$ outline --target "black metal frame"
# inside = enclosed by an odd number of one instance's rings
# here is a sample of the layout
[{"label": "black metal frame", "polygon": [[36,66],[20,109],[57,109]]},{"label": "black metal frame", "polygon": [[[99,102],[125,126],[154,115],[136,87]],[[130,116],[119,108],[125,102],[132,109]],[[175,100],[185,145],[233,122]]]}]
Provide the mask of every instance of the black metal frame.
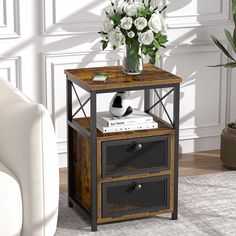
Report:
[{"label": "black metal frame", "polygon": [[[96,139],[97,135],[96,126],[96,106],[97,94],[104,93],[108,93],[121,91],[144,90],[144,110],[149,113],[151,109],[155,107],[155,106],[160,103],[164,109],[163,99],[169,95],[170,93],[174,92],[173,107],[174,107],[173,116],[173,122],[170,118],[168,113],[165,108],[164,110],[169,118],[170,124],[175,131],[175,137],[174,180],[174,209],[172,215],[173,220],[177,219],[178,211],[178,172],[179,142],[179,110],[180,88],[180,84],[172,84],[147,86],[143,86],[124,88],[107,89],[95,91],[91,91],[87,86],[79,81],[67,76],[67,87],[67,118],[68,156],[67,160],[68,162],[68,204],[70,208],[75,204],[79,207],[81,206],[71,199],[71,189],[72,177],[71,175],[73,166],[71,162],[72,150],[72,128],[78,132],[91,140],[91,166],[92,172],[91,176],[92,182],[92,210],[90,215],[91,217],[91,231],[97,231],[97,146]],[[81,109],[87,119],[86,113],[83,108],[87,104],[90,99],[90,110],[91,114],[90,125],[90,131],[84,128],[80,125],[72,120],[74,117]],[[73,84],[75,84],[84,89],[90,93],[90,98],[88,99],[82,104],[77,93]],[[73,89],[80,104],[80,108],[72,115],[72,89]],[[159,99],[156,103],[151,106],[150,101],[150,89],[154,89],[156,94]],[[166,95],[161,98],[155,89],[160,88],[172,88]]]},{"label": "black metal frame", "polygon": [[[80,203],[73,199],[72,194],[72,190],[71,185],[72,181],[72,177],[71,175],[73,166],[71,161],[72,151],[72,129],[76,130],[80,134],[90,139],[91,145],[90,150],[91,148],[91,165],[92,199],[91,206],[92,210],[90,214],[91,218],[91,231],[97,231],[97,144],[96,115],[96,102],[97,96],[96,92],[90,91],[90,97],[82,104],[80,99],[74,86],[73,82],[67,75],[67,132],[68,142],[67,146],[68,148],[68,159],[67,157],[68,165],[68,206],[71,207],[75,205],[83,210],[84,210]],[[90,125],[90,131],[84,128],[73,120],[74,117],[81,109],[87,121]],[[74,92],[80,105],[79,109],[72,115],[72,88]],[[85,112],[84,107],[88,102],[90,99],[90,117],[91,115],[90,122]]]}]

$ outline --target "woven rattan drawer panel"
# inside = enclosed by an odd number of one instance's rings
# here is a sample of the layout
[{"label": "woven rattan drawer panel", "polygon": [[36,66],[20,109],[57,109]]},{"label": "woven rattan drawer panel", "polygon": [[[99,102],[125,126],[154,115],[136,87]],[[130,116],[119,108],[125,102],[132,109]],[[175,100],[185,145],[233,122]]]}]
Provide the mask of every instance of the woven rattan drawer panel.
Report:
[{"label": "woven rattan drawer panel", "polygon": [[102,215],[105,219],[105,217],[115,217],[124,215],[131,214],[146,212],[156,212],[162,210],[169,209],[170,187],[170,179],[168,174],[164,176],[152,177],[140,179],[136,179],[116,182],[104,183],[102,185],[103,200],[102,207]]},{"label": "woven rattan drawer panel", "polygon": [[157,172],[163,170],[170,170],[170,135],[165,135],[163,136],[159,136],[143,138],[114,141],[104,142],[102,144],[102,177],[113,177],[126,175],[143,173],[150,172]]}]

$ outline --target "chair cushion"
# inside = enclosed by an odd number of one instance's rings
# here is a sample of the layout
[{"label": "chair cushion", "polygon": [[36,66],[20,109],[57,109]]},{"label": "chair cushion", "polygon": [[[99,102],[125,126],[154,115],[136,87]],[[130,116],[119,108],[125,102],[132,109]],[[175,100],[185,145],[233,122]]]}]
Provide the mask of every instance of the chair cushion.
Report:
[{"label": "chair cushion", "polygon": [[22,200],[20,188],[19,184],[16,178],[8,168],[1,162],[0,163],[0,200],[0,235],[9,236],[16,236],[21,235],[22,223]]},{"label": "chair cushion", "polygon": [[14,88],[8,83],[0,79],[0,108],[1,112],[0,119],[0,159],[14,174],[19,181],[21,189],[23,205],[23,224],[21,236],[49,236],[54,235],[56,229],[58,209],[59,191],[59,175],[58,160],[55,134],[50,115],[44,106],[36,103],[30,102],[19,90]]}]

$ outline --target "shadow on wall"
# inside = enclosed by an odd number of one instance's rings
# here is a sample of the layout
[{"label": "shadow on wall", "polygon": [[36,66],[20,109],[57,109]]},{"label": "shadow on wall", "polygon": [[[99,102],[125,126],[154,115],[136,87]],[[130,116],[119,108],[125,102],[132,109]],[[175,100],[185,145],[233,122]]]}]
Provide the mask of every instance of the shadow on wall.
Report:
[{"label": "shadow on wall", "polygon": [[[181,69],[177,64],[181,65],[181,60],[174,63],[168,63],[168,57],[163,62],[163,66],[168,65],[168,70],[179,75],[183,77],[184,81],[181,87],[183,91],[183,89],[194,87],[195,92],[191,95],[195,97],[187,102],[192,104],[190,107],[186,106],[186,100],[182,107],[182,111],[185,110],[179,122],[191,124],[194,129],[200,125],[201,125],[201,117],[199,117],[199,112],[200,107],[204,106],[201,98],[207,98],[207,94],[203,93],[206,91],[201,91],[202,82],[198,78],[198,68],[194,67],[194,65],[186,70]],[[205,14],[205,3],[202,1],[195,2],[197,1],[187,0],[179,1],[177,5],[176,2],[169,0],[169,9],[167,13],[171,18],[180,11],[184,9],[187,17],[195,14],[196,19],[200,25],[201,22],[201,14]],[[95,59],[97,54],[93,52],[99,53],[100,42],[99,42],[97,33],[93,33],[88,41],[86,35],[82,35],[78,41],[80,44],[89,43],[93,45],[91,49],[91,53],[86,55],[82,60],[86,67],[86,62]],[[46,51],[52,49],[56,51],[59,50],[65,50],[70,48],[76,46],[76,42],[77,36],[72,36],[47,45],[45,46]],[[198,30],[192,29],[171,41],[171,44],[178,44],[182,42],[194,43],[199,40],[198,35]],[[88,18],[92,18],[95,16],[90,12],[94,7],[94,2],[90,3],[84,8],[68,16],[70,20],[78,16],[79,12],[84,12],[88,13]],[[197,4],[196,9],[190,14],[186,13],[188,6],[193,7],[196,2]],[[106,56],[108,60],[115,56],[116,52],[108,51]],[[173,104],[172,98],[170,97],[165,100],[165,103],[167,106]],[[64,108],[56,112],[56,117],[63,115],[65,111]],[[185,92],[181,92],[181,100],[183,103],[184,93]],[[169,49],[170,55],[175,49]],[[198,136],[197,129],[195,129],[195,135]],[[64,22],[68,19],[63,19]],[[134,92],[134,97],[137,97]],[[208,70],[206,66],[204,69]],[[161,112],[164,116],[163,110]],[[209,64],[211,63],[209,59]],[[78,67],[80,66],[78,63]]]},{"label": "shadow on wall", "polygon": [[[219,63],[220,58],[216,55],[205,57],[206,53],[205,54],[201,52],[197,55],[199,59],[199,64],[189,53],[188,57],[188,49],[186,46],[184,50],[185,53],[181,55],[181,52],[177,46],[168,48],[168,57],[163,56],[162,67],[173,73],[178,75],[184,79],[181,88],[180,130],[180,135],[190,135],[191,139],[193,139],[193,150],[199,148],[195,138],[200,137],[207,137],[206,135],[218,136],[220,133],[222,122],[220,113],[222,109],[221,106],[222,92],[220,89],[220,77],[222,73],[221,69],[208,68],[207,65],[215,64],[213,62]],[[177,15],[183,12],[185,21],[195,18],[197,24],[201,26],[205,24],[207,14],[212,9],[209,7],[214,5],[214,9],[222,10],[221,1],[200,1],[188,0],[178,1],[177,5],[175,0],[168,0],[169,6],[166,14],[172,23],[177,19]],[[171,44],[178,45],[182,42],[188,41],[187,44],[190,45],[203,40],[210,39],[209,35],[210,35],[209,29],[192,27],[192,29],[186,30],[184,34],[179,34],[180,36],[171,41]],[[164,102],[169,109],[173,103],[173,97],[169,96]],[[160,110],[161,115],[167,120],[167,118],[163,110]],[[209,88],[211,88],[212,93],[209,95]],[[207,76],[203,77],[205,71]],[[193,51],[194,54],[199,52]],[[187,64],[183,65],[185,61]],[[218,74],[217,78],[214,77]],[[176,61],[173,60],[175,57]]]},{"label": "shadow on wall", "polygon": [[[53,52],[66,52],[79,45],[90,45],[91,54],[89,51],[82,59],[83,67],[88,65],[90,61],[95,61],[97,56],[101,50],[101,46],[99,36],[97,32],[78,34],[76,27],[70,28],[62,22],[72,22],[79,19],[81,14],[89,19],[93,19],[97,17],[100,22],[100,16],[94,12],[100,12],[99,8],[102,6],[105,7],[109,5],[109,0],[98,1],[94,0],[86,1],[87,3],[81,6],[80,2],[75,0],[68,0],[66,4],[74,3],[78,4],[78,10],[76,10],[67,16],[57,22],[64,31],[69,31],[70,35],[52,36],[42,36],[42,32],[38,31],[36,37],[29,38],[7,52],[2,56],[14,54],[31,45],[35,45],[35,51],[38,56],[38,62],[40,66],[37,72],[43,79],[44,64],[43,66],[42,53]],[[201,104],[196,103],[201,96],[208,96],[202,93],[196,83],[197,73],[196,68],[189,68],[187,72],[182,70],[178,65],[180,61],[175,62],[177,63],[169,63],[166,69],[183,77],[184,81],[181,87],[183,88],[195,86],[195,100],[190,102],[196,102],[193,106],[196,109],[188,110],[188,112],[184,112],[184,116],[181,116],[181,123],[183,123],[194,118],[197,114],[198,108]],[[201,15],[204,15],[206,10],[206,4],[211,4],[200,0],[183,0],[179,1],[173,0],[165,0],[168,5],[166,16],[171,19],[177,14],[177,15],[182,11],[187,15],[185,16],[195,15],[197,21],[201,24]],[[184,42],[187,38],[192,43],[199,40],[198,30],[194,29],[175,38],[169,43],[178,45],[180,42]],[[36,22],[38,30],[43,28],[42,22],[44,22],[45,13],[43,9],[43,1],[37,1],[38,9],[42,9],[39,11],[35,11]],[[116,50],[114,53],[113,50],[106,50],[106,61],[112,60],[118,61],[120,58]],[[61,116],[65,116],[65,105],[55,111],[55,119]],[[51,32],[57,29],[58,25],[54,24],[50,28],[46,29]],[[173,103],[171,97],[165,100],[165,104],[169,105]],[[43,88],[42,80],[38,80],[36,85],[40,88]],[[165,68],[169,59],[167,57],[162,66]],[[48,37],[54,37],[52,42],[48,43]],[[182,104],[182,110],[187,110],[186,104]],[[137,98],[140,94],[134,93],[132,98]],[[82,96],[82,103],[87,99],[87,96]],[[184,97],[184,91],[181,94],[181,102]],[[143,100],[140,100],[138,107],[140,107]],[[176,49],[169,49],[170,53]],[[188,14],[189,9],[194,10]],[[194,125],[198,125],[197,120],[196,120]],[[76,100],[74,100],[72,104],[76,104]],[[211,0],[207,2],[215,3]],[[80,63],[78,63],[78,67],[81,67]],[[96,31],[100,31],[99,27]],[[54,7],[54,14],[56,9]]]}]

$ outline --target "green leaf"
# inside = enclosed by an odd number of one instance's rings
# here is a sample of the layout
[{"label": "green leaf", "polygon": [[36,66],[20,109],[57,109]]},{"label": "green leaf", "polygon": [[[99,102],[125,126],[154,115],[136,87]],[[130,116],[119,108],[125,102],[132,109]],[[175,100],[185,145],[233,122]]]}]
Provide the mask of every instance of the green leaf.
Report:
[{"label": "green leaf", "polygon": [[232,36],[230,32],[226,29],[224,30],[225,32],[225,34],[233,49],[236,54],[236,42],[234,41]]},{"label": "green leaf", "polygon": [[157,51],[155,58],[156,62],[155,60],[155,64],[156,66],[159,61],[160,63],[161,58],[159,53]]},{"label": "green leaf", "polygon": [[161,44],[163,44],[167,42],[168,42],[167,36],[165,35],[160,35],[159,39],[158,37],[158,42]]},{"label": "green leaf", "polygon": [[155,58],[150,57],[152,58],[149,59],[149,63],[155,65]]},{"label": "green leaf", "polygon": [[235,60],[226,49],[218,40],[217,38],[212,35],[211,36],[211,37],[214,42],[219,49],[228,57],[234,61],[235,61]]},{"label": "green leaf", "polygon": [[153,49],[149,47],[146,47],[146,55],[151,55],[153,51]]},{"label": "green leaf", "polygon": [[228,63],[224,65],[222,65],[226,68],[235,68],[236,67],[236,63],[235,62],[231,62],[229,63]]},{"label": "green leaf", "polygon": [[147,52],[147,50],[145,46],[144,45],[142,48],[142,52],[145,56]]},{"label": "green leaf", "polygon": [[160,43],[156,40],[155,41],[154,39],[153,44],[158,50],[160,47]]},{"label": "green leaf", "polygon": [[140,17],[144,17],[149,14],[151,13],[150,10],[149,5],[148,7],[147,5],[139,9],[137,14],[139,18]]},{"label": "green leaf", "polygon": [[114,25],[118,25],[119,24],[122,17],[120,13],[116,12],[113,12],[115,13],[109,16],[110,20],[112,20],[114,24]]},{"label": "green leaf", "polygon": [[220,67],[231,68],[235,68],[236,66],[236,62],[231,62],[229,63],[216,65],[210,66],[207,67]]},{"label": "green leaf", "polygon": [[102,43],[102,49],[105,50],[108,45],[108,41],[103,40],[101,41]]},{"label": "green leaf", "polygon": [[155,60],[156,56],[156,53],[154,52],[152,52],[147,55],[151,58],[154,58]]}]

